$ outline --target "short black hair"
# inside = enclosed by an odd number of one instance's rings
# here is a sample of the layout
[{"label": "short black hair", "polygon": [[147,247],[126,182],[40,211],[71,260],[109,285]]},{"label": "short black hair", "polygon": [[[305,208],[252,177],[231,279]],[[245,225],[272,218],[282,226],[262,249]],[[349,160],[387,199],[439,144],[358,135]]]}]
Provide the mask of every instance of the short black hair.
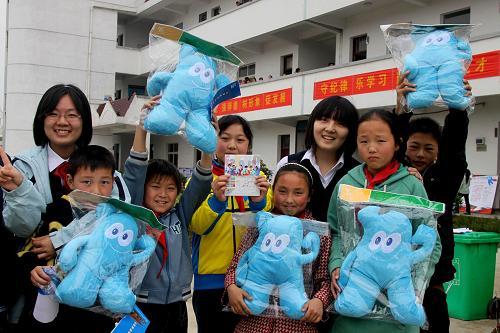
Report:
[{"label": "short black hair", "polygon": [[48,143],[48,139],[44,130],[44,122],[47,114],[54,110],[62,97],[68,95],[74,103],[76,109],[80,115],[82,120],[82,132],[76,143],[77,147],[82,147],[86,146],[90,143],[92,136],[92,121],[90,105],[84,93],[76,86],[69,84],[57,84],[48,89],[44,94],[39,102],[33,123],[33,135],[36,146],[43,146]]},{"label": "short black hair", "polygon": [[145,182],[144,186],[153,180],[159,180],[165,177],[171,177],[174,181],[177,188],[177,192],[180,193],[182,189],[182,181],[180,173],[176,167],[171,163],[165,160],[161,159],[149,159],[146,175]]},{"label": "short black hair", "polygon": [[315,107],[310,116],[306,127],[305,138],[305,145],[306,149],[311,149],[315,150],[317,145],[314,139],[314,122],[323,118],[332,119],[348,129],[348,134],[346,139],[338,154],[344,153],[350,157],[356,149],[356,136],[359,117],[356,107],[349,101],[345,98],[340,96],[331,96],[320,101]]},{"label": "short black hair", "polygon": [[396,114],[383,109],[372,109],[361,116],[359,120],[359,125],[364,122],[372,120],[380,120],[386,123],[389,127],[395,143],[399,148],[395,153],[394,157],[397,161],[402,162],[404,158],[403,154],[404,150],[401,146],[402,146],[402,138],[401,131],[398,124],[398,119]]},{"label": "short black hair", "polygon": [[219,137],[226,129],[232,125],[237,124],[241,125],[243,129],[243,131],[246,137],[249,141],[249,149],[253,148],[252,147],[253,136],[252,131],[249,124],[247,120],[242,117],[238,115],[227,115],[222,117],[218,120],[219,134],[218,132]]},{"label": "short black hair", "polygon": [[107,149],[101,146],[95,145],[88,145],[88,146],[77,148],[71,155],[68,161],[68,174],[70,174],[73,178],[80,168],[90,168],[91,171],[95,171],[97,169],[110,169],[112,177],[116,169],[114,157],[112,153]]},{"label": "short black hair", "polygon": [[275,184],[276,184],[279,177],[288,172],[296,172],[304,175],[306,179],[310,196],[312,195],[313,187],[313,181],[311,173],[310,173],[306,167],[298,163],[286,163],[277,171],[274,177],[272,188],[274,192]]},{"label": "short black hair", "polygon": [[429,134],[439,143],[441,138],[441,128],[439,124],[434,120],[430,118],[426,117],[417,118],[410,121],[409,128],[409,136],[410,136],[416,133],[420,133]]}]

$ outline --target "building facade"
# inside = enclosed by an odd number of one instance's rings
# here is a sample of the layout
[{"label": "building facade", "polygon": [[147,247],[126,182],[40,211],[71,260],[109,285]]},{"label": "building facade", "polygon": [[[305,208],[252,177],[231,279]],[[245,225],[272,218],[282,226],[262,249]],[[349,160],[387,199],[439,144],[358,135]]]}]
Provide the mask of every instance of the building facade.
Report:
[{"label": "building facade", "polygon": [[[148,52],[148,33],[154,22],[178,26],[201,38],[226,46],[244,61],[239,73],[241,79],[255,77],[257,82],[242,85],[242,98],[219,105],[218,114],[238,113],[250,120],[254,133],[254,153],[260,154],[264,162],[273,170],[281,156],[303,149],[305,122],[319,100],[332,94],[346,95],[362,113],[373,107],[393,108],[395,101],[395,64],[388,52],[379,25],[388,23],[407,22],[424,24],[455,23],[477,24],[472,33],[471,45],[474,57],[469,76],[476,99],[476,108],[470,119],[467,156],[471,171],[475,174],[495,175],[500,173],[500,147],[499,142],[500,110],[500,10],[498,0],[367,0],[363,1],[289,0],[114,0],[98,1],[76,0],[11,0],[0,5],[0,28],[7,33],[0,37],[0,63],[6,63],[0,70],[1,109],[6,111],[2,120],[5,127],[3,138],[7,151],[14,154],[32,145],[32,120],[40,97],[47,88],[56,83],[71,83],[81,87],[91,101],[95,131],[94,142],[113,149],[121,166],[132,143],[134,125],[141,105],[146,99],[145,88],[151,65]],[[199,154],[181,138],[152,136],[150,140],[151,152],[155,158],[167,158],[188,172]],[[111,104],[99,107],[109,97],[116,99],[132,98],[126,113],[115,110]],[[430,115],[442,123],[446,112]]]}]

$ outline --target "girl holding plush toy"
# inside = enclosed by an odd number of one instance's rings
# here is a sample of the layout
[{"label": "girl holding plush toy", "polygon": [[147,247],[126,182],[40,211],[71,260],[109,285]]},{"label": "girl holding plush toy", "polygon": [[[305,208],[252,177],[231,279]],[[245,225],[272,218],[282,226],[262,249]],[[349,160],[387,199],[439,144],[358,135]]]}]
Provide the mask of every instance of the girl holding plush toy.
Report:
[{"label": "girl holding plush toy", "polygon": [[[338,194],[340,184],[348,184],[356,187],[387,191],[394,193],[415,195],[424,198],[428,198],[422,182],[409,173],[407,168],[400,164],[398,160],[401,142],[396,115],[387,111],[376,109],[363,115],[360,119],[358,127],[357,142],[359,154],[364,163],[348,172],[338,183],[331,198],[328,213],[328,220],[330,224],[332,235],[332,246],[329,263],[329,270],[331,274],[331,288],[335,299],[342,291],[337,281],[339,277],[339,269],[344,259],[341,252],[342,236],[340,230],[352,225],[354,221],[347,221],[338,219]],[[419,326],[407,326],[394,322],[347,317],[339,315],[334,322],[332,332],[340,333],[355,332],[419,332]],[[438,262],[441,250],[441,244],[438,237],[430,258],[430,266],[427,274],[429,279],[434,270],[434,265]],[[418,226],[418,221],[412,220],[414,231]]]},{"label": "girl holding plush toy", "polygon": [[[330,278],[328,272],[328,255],[331,244],[331,236],[321,236],[320,251],[318,256],[312,265],[313,288],[312,299],[305,303],[302,309],[303,317],[299,320],[288,319],[281,313],[282,317],[275,317],[253,316],[244,299],[250,299],[250,295],[236,284],[236,270],[242,256],[257,240],[256,233],[249,232],[245,236],[228,269],[225,279],[225,285],[228,295],[230,304],[233,312],[243,316],[236,327],[235,332],[257,332],[261,333],[300,332],[318,332],[317,324],[323,319],[326,309],[332,301],[332,295],[330,291]],[[297,163],[287,163],[279,169],[274,179],[273,192],[273,202],[274,206],[273,213],[310,219],[312,218],[310,211],[306,209],[311,197],[313,185],[313,178],[307,168]]]},{"label": "girl holding plush toy", "polygon": [[228,312],[223,312],[221,300],[224,293],[224,276],[234,254],[239,246],[242,235],[233,225],[232,216],[233,212],[269,210],[271,206],[270,192],[268,193],[269,183],[263,173],[256,177],[256,184],[260,190],[260,195],[253,197],[232,196],[226,197],[224,193],[229,179],[224,173],[225,154],[250,154],[253,136],[249,125],[245,119],[236,115],[229,115],[220,118],[218,122],[218,141],[214,159],[212,163],[212,171],[214,179],[212,183],[213,193],[209,194],[207,198],[193,216],[190,226],[193,236],[193,253],[192,258],[194,277],[193,307],[196,315],[199,333],[222,332],[233,332],[238,317]]}]

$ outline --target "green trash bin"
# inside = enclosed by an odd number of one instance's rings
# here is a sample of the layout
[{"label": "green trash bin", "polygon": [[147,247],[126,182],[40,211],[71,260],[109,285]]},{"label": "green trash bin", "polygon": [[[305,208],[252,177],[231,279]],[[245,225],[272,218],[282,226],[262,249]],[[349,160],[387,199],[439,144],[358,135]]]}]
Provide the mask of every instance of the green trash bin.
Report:
[{"label": "green trash bin", "polygon": [[458,234],[455,235],[455,255],[453,260],[453,264],[456,270],[455,278],[444,286],[445,290],[448,290],[447,299],[450,317],[465,320],[487,319],[487,305],[489,301],[493,296],[497,245],[500,241],[500,234],[491,232],[470,232],[472,233]]}]

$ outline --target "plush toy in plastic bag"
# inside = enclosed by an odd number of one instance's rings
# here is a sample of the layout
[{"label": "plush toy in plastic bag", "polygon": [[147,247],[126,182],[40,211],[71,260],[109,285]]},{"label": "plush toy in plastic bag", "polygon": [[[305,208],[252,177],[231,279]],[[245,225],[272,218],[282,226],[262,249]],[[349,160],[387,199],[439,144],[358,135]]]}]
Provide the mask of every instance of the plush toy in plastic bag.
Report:
[{"label": "plush toy in plastic bag", "polygon": [[131,313],[136,300],[135,296],[129,286],[129,273],[131,268],[148,260],[155,248],[155,241],[149,236],[144,234],[139,237],[139,228],[134,218],[127,214],[119,211],[108,203],[100,203],[95,210],[98,223],[90,234],[78,236],[65,245],[60,255],[58,264],[60,269],[67,274],[57,288],[56,296],[60,302],[76,307],[85,308],[93,306],[97,299],[104,308],[115,313]]},{"label": "plush toy in plastic bag", "polygon": [[[430,227],[425,225],[419,226],[416,232],[412,237],[412,226],[406,215],[392,210],[380,215],[380,206],[368,206],[358,211],[358,219],[363,227],[363,235],[357,246],[345,259],[341,267],[339,283],[342,290],[334,305],[336,311],[343,315],[354,317],[363,317],[371,312],[380,293],[386,290],[391,312],[395,319],[404,324],[423,326],[426,319],[422,304],[417,304],[411,277],[411,270],[414,265],[429,256],[433,250],[436,239],[436,231]],[[422,246],[417,250],[412,250],[412,246]]]},{"label": "plush toy in plastic bag", "polygon": [[[304,236],[302,221],[298,218],[287,216],[274,216],[269,213],[260,212],[256,215],[258,234],[258,238],[254,245],[244,253],[239,262],[236,271],[236,284],[248,293],[252,298],[251,300],[245,299],[246,304],[254,315],[261,315],[270,305],[270,298],[274,291],[278,294],[280,307],[286,316],[295,319],[303,318],[302,308],[308,300],[304,285],[303,266],[314,261],[319,252],[320,244],[320,239],[317,233],[309,232]],[[303,254],[303,249],[308,249],[308,253]]]},{"label": "plush toy in plastic bag", "polygon": [[[215,95],[221,88],[230,87],[231,81],[235,79],[237,66],[241,63],[230,51],[222,47],[202,40],[174,27],[155,24],[150,33],[150,54],[157,68],[150,75],[147,86],[148,95],[153,96],[161,94],[161,98],[158,105],[153,108],[145,120],[144,127],[147,131],[163,135],[173,135],[180,131],[184,134],[191,145],[207,153],[213,153],[216,147],[217,137],[215,130],[211,124],[213,103]],[[226,99],[239,95],[239,86],[236,91],[225,93]],[[214,49],[220,52],[214,53]],[[177,37],[173,39],[172,34]]]},{"label": "plush toy in plastic bag", "polygon": [[430,280],[433,266],[439,260],[439,246],[436,248],[437,232],[437,217],[444,212],[444,204],[413,196],[359,188],[347,185],[341,185],[339,191],[337,215],[339,222],[337,235],[333,235],[332,241],[338,244],[331,254],[335,262],[340,259],[340,271],[338,283],[342,290],[334,304],[334,311],[345,316],[366,318],[387,321],[395,321],[407,325],[426,327],[426,316],[422,306],[424,294]]},{"label": "plush toy in plastic bag", "polygon": [[407,93],[407,99],[402,104],[407,106],[409,110],[427,108],[433,105],[446,106],[453,109],[464,110],[473,108],[474,102],[470,97],[466,97],[463,80],[472,59],[471,49],[469,43],[470,33],[472,29],[472,25],[426,25],[394,24],[381,26],[388,47],[398,65],[398,69],[403,73],[408,72],[407,78],[411,83],[416,84],[416,91]]}]

